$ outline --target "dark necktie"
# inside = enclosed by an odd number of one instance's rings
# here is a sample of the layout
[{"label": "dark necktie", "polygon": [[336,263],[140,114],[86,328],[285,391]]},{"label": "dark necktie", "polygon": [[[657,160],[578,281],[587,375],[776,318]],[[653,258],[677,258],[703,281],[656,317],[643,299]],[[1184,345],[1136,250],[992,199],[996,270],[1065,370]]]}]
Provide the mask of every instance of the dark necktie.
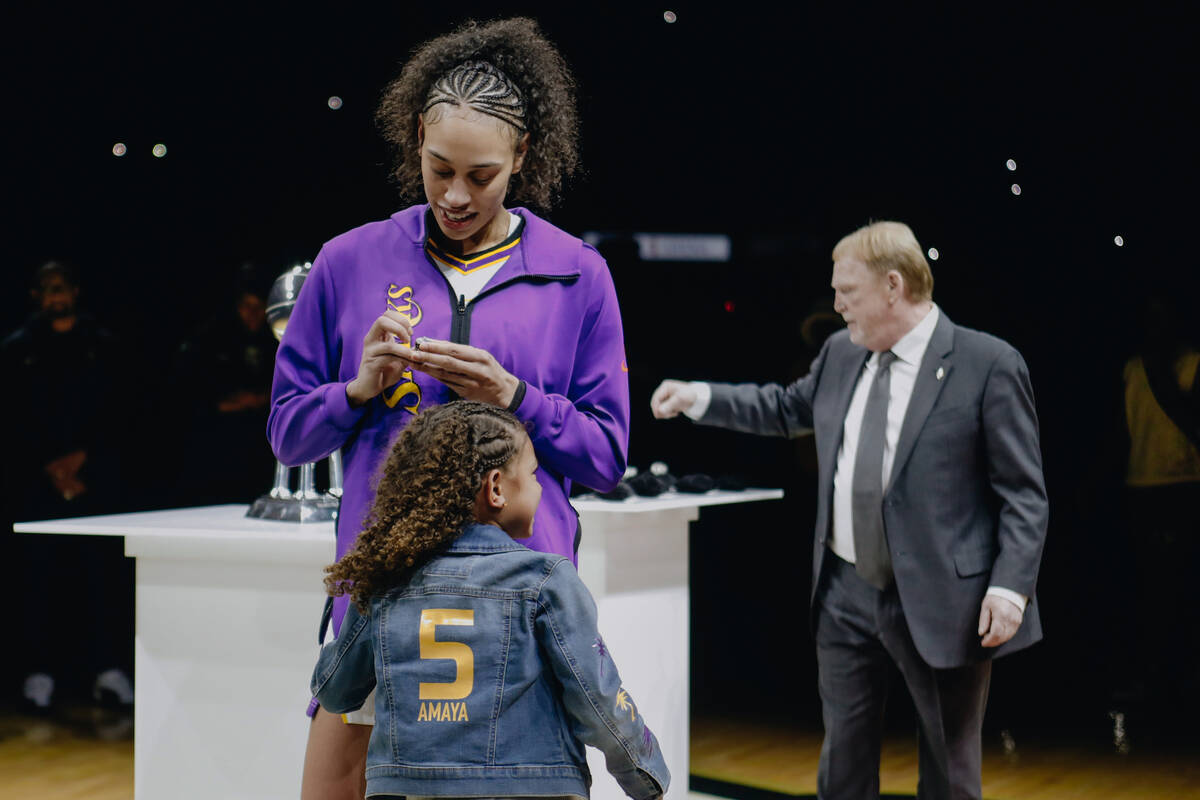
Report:
[{"label": "dark necktie", "polygon": [[878,364],[871,386],[862,419],[852,485],[852,522],[856,559],[856,571],[866,581],[880,590],[887,590],[893,583],[892,564],[885,536],[883,514],[883,456],[887,424],[887,414],[890,392],[890,367],[896,356],[891,351],[879,353]]}]

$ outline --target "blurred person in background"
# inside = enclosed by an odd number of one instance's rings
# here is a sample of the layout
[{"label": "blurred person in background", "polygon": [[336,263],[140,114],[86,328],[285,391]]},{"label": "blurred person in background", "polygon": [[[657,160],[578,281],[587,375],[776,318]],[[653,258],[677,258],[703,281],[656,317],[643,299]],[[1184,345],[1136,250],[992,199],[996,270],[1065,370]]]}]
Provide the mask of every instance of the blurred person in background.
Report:
[{"label": "blurred person in background", "polygon": [[[63,261],[48,261],[35,271],[30,291],[35,310],[27,322],[0,342],[0,366],[11,390],[4,392],[0,422],[9,450],[3,461],[6,521],[62,518],[109,512],[119,506],[121,486],[119,446],[126,429],[116,338],[79,307],[81,288],[77,272]],[[45,710],[63,689],[71,697],[111,697],[121,703],[132,703],[130,680],[133,630],[132,569],[119,538],[17,534],[4,526],[17,576],[17,597],[37,597],[41,614],[15,616],[21,646],[13,651],[26,703]],[[74,619],[79,623],[70,637],[43,624],[46,615]],[[48,576],[53,576],[53,590],[47,591]]]},{"label": "blurred person in background", "polygon": [[1151,295],[1142,303],[1140,351],[1124,365],[1124,405],[1128,447],[1125,469],[1126,526],[1135,563],[1135,638],[1130,642],[1132,695],[1156,721],[1169,723],[1180,718],[1183,709],[1196,707],[1200,681],[1200,661],[1197,657],[1200,615],[1193,597],[1193,584],[1200,561],[1200,355],[1194,332],[1189,332],[1177,298],[1187,294],[1159,292]]},{"label": "blurred person in background", "polygon": [[176,502],[181,505],[249,502],[270,487],[274,462],[269,448],[261,443],[268,416],[270,392],[277,342],[266,321],[266,298],[270,283],[253,263],[241,265],[224,304],[213,316],[201,324],[180,346],[176,354],[173,372],[174,396],[191,405],[190,424],[175,493]]}]

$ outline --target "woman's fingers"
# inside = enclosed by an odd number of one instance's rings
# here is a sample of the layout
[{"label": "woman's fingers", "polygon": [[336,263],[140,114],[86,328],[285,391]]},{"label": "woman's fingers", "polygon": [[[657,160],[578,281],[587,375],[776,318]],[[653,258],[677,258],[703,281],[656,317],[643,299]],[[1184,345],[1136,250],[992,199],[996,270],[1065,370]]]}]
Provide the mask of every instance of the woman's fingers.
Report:
[{"label": "woman's fingers", "polygon": [[411,342],[412,327],[408,318],[392,310],[388,310],[374,321],[366,337],[366,341],[382,341],[394,337],[405,343]]},{"label": "woman's fingers", "polygon": [[425,373],[444,383],[454,383],[461,384],[468,383],[478,385],[478,376],[472,374],[468,371],[420,363],[414,363],[413,368]]},{"label": "woman's fingers", "polygon": [[364,357],[368,358],[383,357],[396,357],[409,362],[413,362],[411,348],[407,345],[398,343],[390,338],[384,340],[371,342],[364,347]]},{"label": "woman's fingers", "polygon": [[412,365],[409,357],[411,353],[412,326],[408,317],[390,309],[373,321],[363,340],[363,348],[357,376],[346,385],[346,394],[352,405],[361,406],[380,393],[383,389],[399,380]]},{"label": "woman's fingers", "polygon": [[421,369],[425,371],[433,369],[464,374],[480,374],[486,370],[486,364],[476,361],[469,361],[450,355],[441,355],[427,352],[423,349],[413,350],[410,360]]},{"label": "woman's fingers", "polygon": [[446,341],[422,337],[418,339],[418,350],[422,353],[428,353],[447,357],[461,361],[479,363],[487,363],[493,360],[491,354],[486,350],[468,345],[460,344]]},{"label": "woman's fingers", "polygon": [[504,408],[510,404],[520,383],[518,379],[502,367],[492,354],[486,350],[468,345],[421,337],[415,342],[407,358],[414,368],[442,382],[464,398],[486,402]]}]

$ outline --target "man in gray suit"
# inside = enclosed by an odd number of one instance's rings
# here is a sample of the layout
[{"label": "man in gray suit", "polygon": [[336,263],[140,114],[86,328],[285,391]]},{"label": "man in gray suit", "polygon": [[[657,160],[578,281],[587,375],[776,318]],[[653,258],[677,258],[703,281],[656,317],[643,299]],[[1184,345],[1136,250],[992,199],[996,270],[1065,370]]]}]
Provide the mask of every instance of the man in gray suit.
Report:
[{"label": "man in gray suit", "polygon": [[920,798],[981,798],[981,731],[993,658],[1031,645],[1043,635],[1034,593],[1048,518],[1034,401],[1026,365],[1017,350],[993,336],[955,325],[932,301],[933,276],[913,232],[901,223],[880,221],[846,236],[833,251],[834,308],[849,326],[827,340],[807,376],[787,386],[663,381],[650,400],[656,418],[686,414],[700,423],[758,434],[793,437],[814,432],[819,469],[811,601],[825,732],[818,773],[818,794],[824,800],[878,798],[878,771],[889,660],[899,668],[919,713]]}]

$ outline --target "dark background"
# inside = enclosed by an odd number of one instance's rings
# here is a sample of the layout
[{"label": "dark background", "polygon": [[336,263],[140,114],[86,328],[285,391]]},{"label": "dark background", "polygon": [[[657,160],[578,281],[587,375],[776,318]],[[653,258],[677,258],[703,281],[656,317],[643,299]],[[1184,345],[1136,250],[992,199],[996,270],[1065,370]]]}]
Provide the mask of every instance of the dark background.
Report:
[{"label": "dark background", "polygon": [[1047,638],[1041,646],[997,666],[990,725],[1103,733],[1127,620],[1127,578],[1117,502],[1121,364],[1133,350],[1137,296],[1150,286],[1193,297],[1196,47],[1185,5],[1116,5],[1109,9],[986,4],[914,8],[906,4],[676,5],[414,3],[261,6],[9,5],[1,29],[4,282],[0,326],[9,331],[25,318],[30,272],[47,258],[69,258],[83,271],[83,304],[121,337],[137,381],[127,389],[135,417],[128,434],[126,503],[133,509],[155,506],[172,467],[171,433],[185,429],[166,384],[167,362],[182,337],[225,300],[236,265],[251,258],[276,270],[315,256],[323,240],[399,208],[372,115],[378,96],[412,46],[468,18],[529,13],[565,53],[579,81],[584,169],[549,218],[568,231],[725,232],[733,241],[732,264],[678,264],[611,258],[624,315],[635,412],[630,462],[666,459],[675,472],[746,473],[756,484],[787,487],[787,501],[705,512],[693,537],[695,703],[706,708],[759,709],[816,720],[815,682],[806,619],[812,497],[803,444],[758,440],[648,418],[648,394],[662,377],[784,381],[802,373],[806,355],[798,324],[814,305],[829,303],[830,249],[842,235],[874,218],[909,222],[925,247],[937,247],[935,299],[953,320],[1006,338],[1025,354],[1037,392],[1052,516],[1040,588]]}]

